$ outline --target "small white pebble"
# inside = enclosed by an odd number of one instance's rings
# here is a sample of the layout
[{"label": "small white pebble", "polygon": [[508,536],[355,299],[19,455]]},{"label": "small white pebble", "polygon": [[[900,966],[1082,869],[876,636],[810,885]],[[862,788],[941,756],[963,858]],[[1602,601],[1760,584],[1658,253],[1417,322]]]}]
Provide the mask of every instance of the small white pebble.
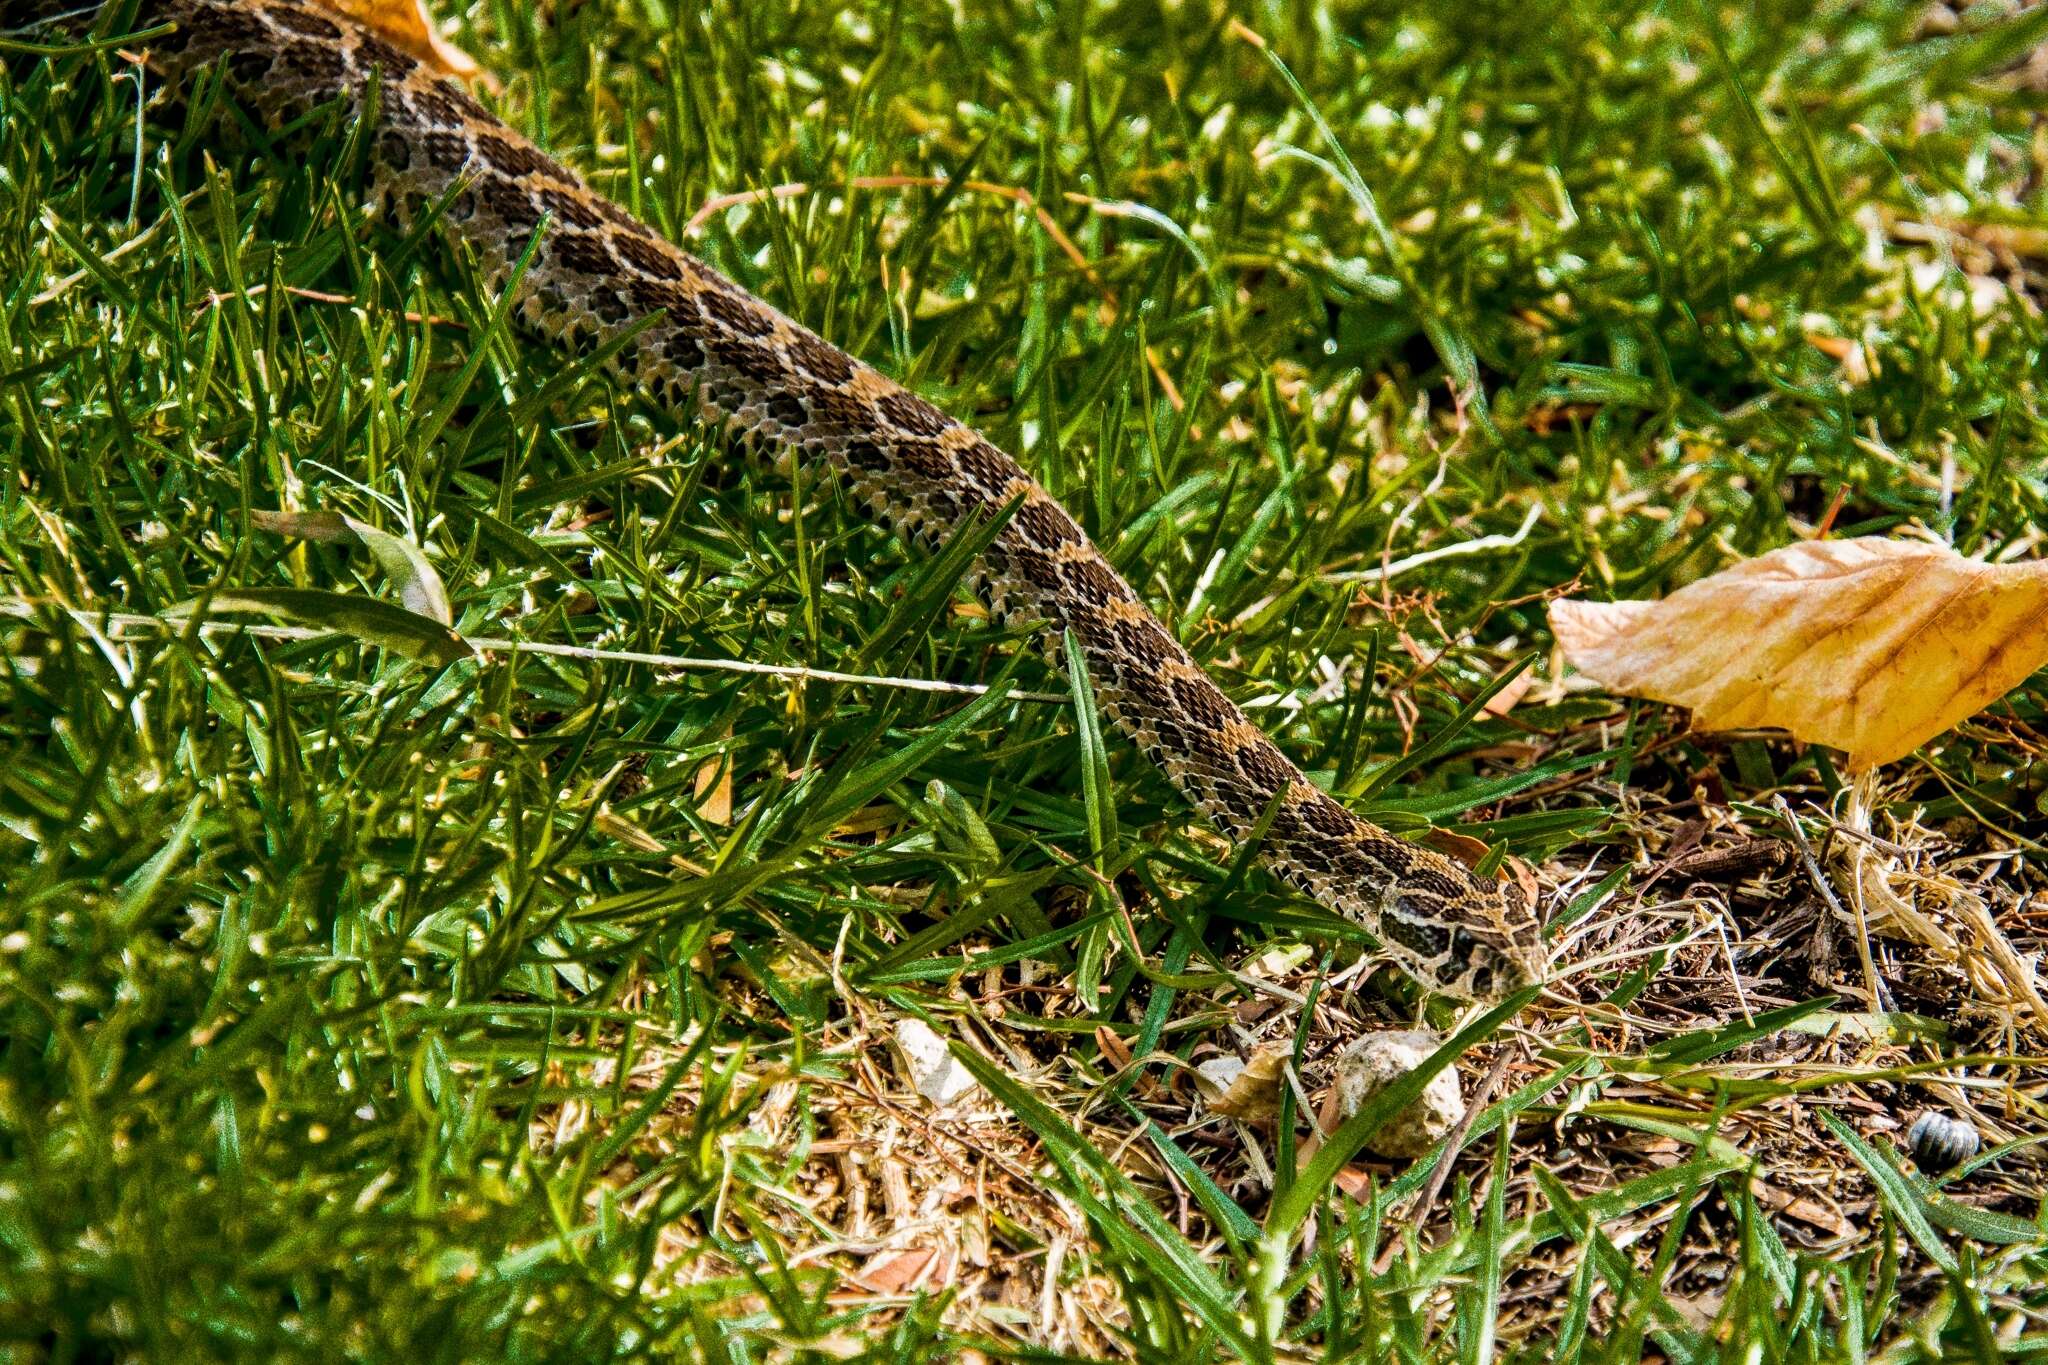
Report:
[{"label": "small white pebble", "polygon": [[980,1088],[972,1074],[951,1054],[945,1040],[921,1020],[911,1018],[899,1021],[894,1032],[894,1040],[902,1055],[908,1077],[919,1093],[936,1106],[943,1107]]},{"label": "small white pebble", "polygon": [[[1418,1068],[1443,1042],[1432,1031],[1418,1030],[1378,1032],[1355,1042],[1337,1061],[1335,1085],[1339,1112],[1348,1119],[1387,1086]],[[1463,1118],[1466,1108],[1456,1068],[1447,1066],[1432,1078],[1417,1101],[1388,1121],[1365,1143],[1368,1149],[1381,1156],[1411,1158],[1424,1154]]]}]

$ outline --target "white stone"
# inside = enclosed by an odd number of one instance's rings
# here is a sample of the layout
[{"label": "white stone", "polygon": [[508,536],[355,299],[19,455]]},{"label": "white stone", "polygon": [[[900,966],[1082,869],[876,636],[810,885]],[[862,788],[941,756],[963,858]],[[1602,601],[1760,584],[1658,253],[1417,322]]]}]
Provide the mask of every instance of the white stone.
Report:
[{"label": "white stone", "polygon": [[979,1088],[979,1082],[951,1053],[945,1040],[920,1019],[906,1018],[898,1022],[894,1031],[894,1040],[905,1062],[908,1077],[919,1093],[936,1106],[943,1107]]},{"label": "white stone", "polygon": [[[1338,1058],[1334,1083],[1338,1110],[1346,1120],[1357,1113],[1372,1096],[1416,1069],[1442,1045],[1442,1040],[1429,1030],[1376,1032],[1357,1041]],[[1449,1065],[1435,1075],[1415,1102],[1389,1120],[1366,1143],[1367,1149],[1381,1156],[1411,1158],[1422,1155],[1456,1126],[1467,1112],[1456,1067]]]}]

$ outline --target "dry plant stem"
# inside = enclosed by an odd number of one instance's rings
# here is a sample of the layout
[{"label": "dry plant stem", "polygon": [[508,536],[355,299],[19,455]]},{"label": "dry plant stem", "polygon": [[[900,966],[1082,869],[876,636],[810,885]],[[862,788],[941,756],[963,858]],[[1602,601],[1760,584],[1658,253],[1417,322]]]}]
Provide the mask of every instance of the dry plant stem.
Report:
[{"label": "dry plant stem", "polygon": [[[906,690],[976,696],[989,692],[988,685],[882,675],[866,675],[745,660],[697,657],[541,642],[479,637],[464,640],[480,654],[536,654],[604,662],[646,665],[679,671],[721,671],[798,680],[880,686]],[[111,627],[116,641],[138,638],[127,631],[157,634],[178,633],[186,624],[143,614],[92,612],[50,604],[83,625]],[[197,628],[202,635],[236,635],[283,641],[306,641],[332,638],[343,632],[323,627],[276,626],[224,621],[202,621]],[[0,616],[33,621],[45,604],[23,599],[0,599]],[[1070,705],[1071,695],[1016,690],[1009,694],[1013,700]]]},{"label": "dry plant stem", "polygon": [[1543,507],[1539,504],[1531,506],[1515,532],[1477,537],[1438,547],[1367,569],[1334,571],[1320,576],[1326,582],[1384,582],[1431,563],[1449,558],[1517,547],[1525,541],[1543,512]]},{"label": "dry plant stem", "polygon": [[[1469,1133],[1504,1078],[1511,1061],[1511,1053],[1503,1051],[1481,1083],[1468,1105],[1465,1113],[1447,1137],[1427,1184],[1409,1216],[1409,1225],[1419,1227],[1423,1225],[1442,1189]],[[1390,1240],[1374,1267],[1374,1274],[1386,1275],[1398,1251],[1398,1241]]]},{"label": "dry plant stem", "polygon": [[[1772,801],[1799,850],[1802,861],[1812,883],[1837,918],[1848,918],[1839,899],[1821,867],[1801,825],[1781,794],[1775,794]],[[1863,914],[1860,898],[1857,898],[1853,919],[1857,927],[1856,941],[1871,1008],[1890,1013],[1894,1007],[1888,992],[1878,977],[1870,948],[1870,931]]]},{"label": "dry plant stem", "polygon": [[[1844,836],[1847,888],[1863,915],[1890,932],[1931,951],[1936,961],[1952,965],[1964,978],[1966,995],[1974,1008],[2001,1016],[2009,1030],[2018,1027],[2019,1017],[2030,1019],[2036,1032],[2048,1026],[2048,1003],[2039,992],[2037,957],[2022,953],[2002,930],[1983,897],[1955,879],[1937,872],[1900,867],[1898,861],[1915,858],[1915,851],[1895,841],[1878,838],[1868,829],[1876,799],[1874,776],[1865,773],[1850,790],[1846,811],[1836,826]],[[1947,915],[1945,924],[1892,886],[1895,878],[1940,895]]]},{"label": "dry plant stem", "polygon": [[1754,1016],[1743,987],[1734,954],[1734,949],[1728,933],[1723,911],[1709,911],[1729,974],[1729,981],[1737,1002],[1746,1023],[1754,1023]]}]

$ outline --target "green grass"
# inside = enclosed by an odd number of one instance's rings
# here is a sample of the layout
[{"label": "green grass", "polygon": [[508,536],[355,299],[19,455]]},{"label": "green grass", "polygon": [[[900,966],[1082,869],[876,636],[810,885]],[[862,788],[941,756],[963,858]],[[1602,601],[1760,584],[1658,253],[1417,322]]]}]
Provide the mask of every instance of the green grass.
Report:
[{"label": "green grass", "polygon": [[[138,145],[132,72],[108,50],[39,55],[10,40],[0,91],[0,590],[33,610],[0,623],[0,1343],[20,1360],[798,1358],[853,1343],[902,1359],[957,1348],[1169,1359],[1986,1359],[2048,1348],[2048,1251],[2029,1148],[1938,1192],[1866,1136],[1963,1065],[2013,1132],[2038,1128],[2037,1034],[2008,1036],[1911,984],[1896,1016],[1862,1015],[1761,926],[1743,977],[1777,1012],[1706,1011],[1664,956],[1609,963],[1576,987],[1589,1008],[1487,1018],[1454,1046],[1519,1059],[1412,1242],[1428,1162],[1335,1183],[1380,1111],[1357,1118],[1275,1193],[1220,1124],[1198,1129],[1162,1055],[1235,1048],[1261,950],[1307,944],[1287,988],[1375,1024],[1413,1014],[1398,980],[1325,982],[1362,939],[1235,860],[1136,755],[1061,699],[1087,690],[956,605],[959,557],[911,555],[867,523],[830,479],[674,424],[600,372],[511,335],[444,239],[400,240],[353,209],[355,144],[329,121],[280,151],[236,117],[152,113]],[[1770,835],[1769,793],[1824,803],[1840,783],[1825,753],[1685,735],[1682,717],[1587,695],[1473,715],[1512,661],[1545,646],[1545,592],[1644,597],[1812,532],[1926,527],[1970,554],[2034,554],[2044,509],[2039,261],[1996,249],[2044,226],[2039,91],[1995,74],[2048,33],[2048,11],[1970,10],[1955,35],[1920,34],[1920,5],[1817,6],[1342,5],[714,3],[480,4],[459,36],[505,82],[499,108],[672,235],[713,195],[803,182],[808,191],[710,214],[688,244],[781,307],[973,421],[1039,473],[1219,678],[1322,781],[1391,824],[1455,823],[1546,872],[1553,912],[1619,916],[1680,894],[1646,882],[1666,803],[1695,801]],[[946,1150],[981,1173],[990,1255],[1100,1310],[1064,1337],[1019,1305],[858,1288],[814,1180],[896,1020],[914,1014],[976,1048],[975,1070],[1020,1120]],[[2040,679],[1891,774],[1884,801],[1997,869],[2005,901],[2039,888]],[[371,614],[399,591],[360,548],[279,537],[256,512],[336,510],[423,548],[463,634],[843,672],[873,685],[530,654],[419,664]],[[353,595],[300,599],[313,639],[194,629],[170,609],[251,588]],[[1847,1223],[1826,1237],[1767,1197],[1818,1166]],[[1286,1172],[1307,1129],[1289,1099],[1261,1161]],[[1491,535],[1501,542],[1377,581],[1375,567]],[[979,698],[887,686],[893,677],[998,685]],[[1813,337],[1857,342],[1869,373],[1853,381]],[[848,187],[895,174],[1010,190]]]}]

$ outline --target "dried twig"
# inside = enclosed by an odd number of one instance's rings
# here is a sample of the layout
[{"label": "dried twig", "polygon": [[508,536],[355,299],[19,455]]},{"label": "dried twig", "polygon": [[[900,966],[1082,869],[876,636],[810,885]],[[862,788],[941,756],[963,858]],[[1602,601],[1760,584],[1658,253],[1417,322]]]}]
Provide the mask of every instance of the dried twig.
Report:
[{"label": "dried twig", "polygon": [[[1813,885],[1837,917],[1848,918],[1838,897],[1822,869],[1801,825],[1781,794],[1773,794],[1773,804],[1797,846],[1804,866]],[[1895,1008],[1888,991],[1878,976],[1870,948],[1870,932],[1862,910],[1861,900],[1857,897],[1853,918],[1857,928],[1857,948],[1872,1009],[1890,1013]]]}]

